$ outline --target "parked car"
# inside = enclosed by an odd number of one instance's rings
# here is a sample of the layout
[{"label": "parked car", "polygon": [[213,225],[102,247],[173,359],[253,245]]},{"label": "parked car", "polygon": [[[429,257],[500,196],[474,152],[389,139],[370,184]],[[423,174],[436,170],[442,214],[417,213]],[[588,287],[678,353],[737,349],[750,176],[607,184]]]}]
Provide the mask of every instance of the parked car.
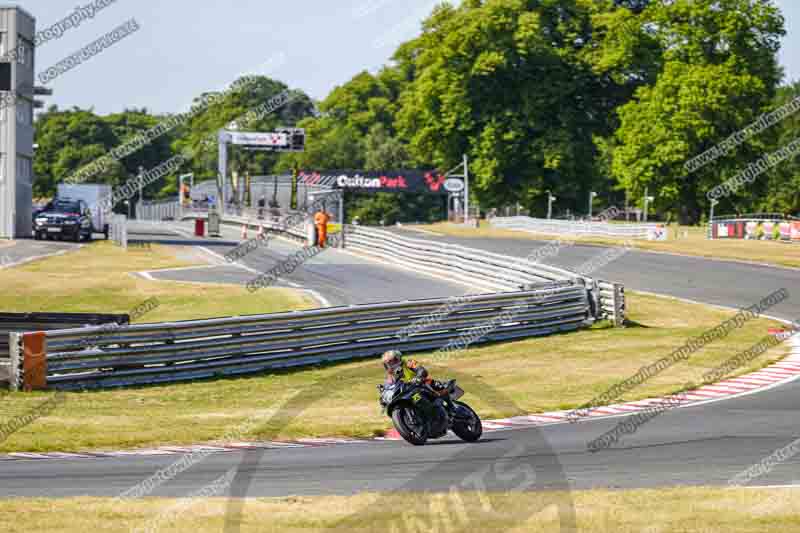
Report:
[{"label": "parked car", "polygon": [[111,185],[82,183],[83,184],[59,184],[57,190],[57,198],[67,198],[84,202],[90,209],[90,215],[93,233],[103,233],[106,239],[108,239],[109,229],[110,213],[109,206],[106,205],[106,200],[112,198],[112,190]]},{"label": "parked car", "polygon": [[92,239],[92,225],[91,212],[84,201],[70,198],[58,198],[45,207],[45,210],[39,213],[34,220],[34,236],[36,240],[48,239],[80,241],[83,239],[88,241]]}]

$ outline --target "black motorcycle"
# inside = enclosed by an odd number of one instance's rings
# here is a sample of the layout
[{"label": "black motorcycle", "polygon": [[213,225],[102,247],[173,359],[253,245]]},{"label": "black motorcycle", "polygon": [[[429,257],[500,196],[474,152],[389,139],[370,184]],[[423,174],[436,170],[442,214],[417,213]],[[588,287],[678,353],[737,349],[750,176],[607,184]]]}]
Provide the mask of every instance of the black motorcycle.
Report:
[{"label": "black motorcycle", "polygon": [[458,401],[465,392],[456,385],[456,380],[450,380],[443,392],[438,392],[425,383],[398,381],[392,384],[378,385],[381,406],[392,420],[394,426],[404,440],[414,445],[424,445],[429,438],[433,439],[445,436],[448,430],[452,430],[462,440],[469,442],[476,442],[482,436],[482,423],[475,411],[466,404]]}]

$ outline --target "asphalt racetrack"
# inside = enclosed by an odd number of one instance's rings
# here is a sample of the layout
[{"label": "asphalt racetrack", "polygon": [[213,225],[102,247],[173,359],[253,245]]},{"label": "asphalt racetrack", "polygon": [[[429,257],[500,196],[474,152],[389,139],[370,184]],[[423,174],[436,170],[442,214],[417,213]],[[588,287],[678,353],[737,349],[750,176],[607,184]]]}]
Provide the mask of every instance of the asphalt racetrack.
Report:
[{"label": "asphalt racetrack", "polygon": [[[292,273],[280,277],[275,286],[309,289],[323,307],[454,296],[470,292],[470,287],[443,279],[433,279],[390,264],[371,261],[332,248],[322,252],[304,263]],[[223,256],[238,246],[241,240],[240,228],[222,225],[220,239],[209,238],[197,239],[192,236],[189,223],[155,227],[148,224],[134,224],[130,236],[131,240],[154,242],[183,246],[200,246],[209,253],[211,260],[219,266],[212,268],[182,269],[151,274],[154,278],[182,281],[244,284],[279,264],[301,248],[299,244],[280,238],[270,239],[266,246],[260,246],[248,253],[235,264],[225,261]],[[252,239],[257,235],[251,230],[248,235]]]},{"label": "asphalt racetrack", "polygon": [[[240,473],[248,478],[245,496],[272,496],[324,494],[348,494],[370,490],[448,490],[474,472],[502,463],[507,470],[531,465],[538,475],[533,490],[568,487],[578,489],[601,487],[624,488],[693,485],[724,485],[728,479],[799,437],[800,380],[752,395],[665,412],[607,451],[589,452],[586,443],[614,427],[621,418],[583,420],[579,423],[486,433],[482,442],[470,445],[452,440],[417,448],[403,442],[379,441],[319,447],[267,450],[244,464],[242,452],[213,454],[155,490],[153,496],[181,496],[206,484],[242,463]],[[790,298],[770,310],[770,314],[787,320],[800,317],[800,271],[731,262],[631,251],[596,273],[602,278],[623,281],[629,290],[642,290],[733,307],[746,307],[781,287],[789,290]],[[16,461],[0,462],[0,496],[115,496],[180,459],[179,455],[145,457]],[[425,278],[385,265],[374,265],[333,251],[322,254],[287,279],[331,298],[335,305],[378,299],[392,300],[467,292],[468,288]],[[524,257],[543,244],[528,240],[446,239],[439,239]],[[800,480],[800,458],[792,457],[751,483],[755,485],[787,485]],[[544,262],[572,269],[603,251],[598,246],[569,246]],[[278,258],[272,250],[255,252],[245,260],[248,268],[259,269]],[[486,489],[509,490],[509,483],[500,476],[484,476]],[[229,230],[222,238],[235,242]],[[224,244],[213,249],[225,254]],[[428,238],[414,232],[414,238]]]}]

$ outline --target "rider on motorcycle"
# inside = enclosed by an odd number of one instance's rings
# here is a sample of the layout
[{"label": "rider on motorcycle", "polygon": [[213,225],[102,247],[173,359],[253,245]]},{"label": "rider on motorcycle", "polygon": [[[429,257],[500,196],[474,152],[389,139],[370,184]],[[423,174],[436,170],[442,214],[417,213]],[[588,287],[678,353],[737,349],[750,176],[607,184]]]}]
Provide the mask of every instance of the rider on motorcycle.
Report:
[{"label": "rider on motorcycle", "polygon": [[443,392],[446,388],[446,384],[429,377],[427,370],[415,360],[404,361],[402,353],[397,350],[389,350],[384,353],[382,357],[383,364],[386,371],[386,383],[394,383],[398,381],[425,383],[438,392]]}]

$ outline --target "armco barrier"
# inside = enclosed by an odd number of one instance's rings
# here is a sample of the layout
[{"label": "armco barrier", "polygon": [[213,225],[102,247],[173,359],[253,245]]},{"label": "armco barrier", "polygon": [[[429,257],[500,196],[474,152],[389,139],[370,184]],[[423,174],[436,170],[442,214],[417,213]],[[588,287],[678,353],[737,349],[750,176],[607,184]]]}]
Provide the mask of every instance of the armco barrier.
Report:
[{"label": "armco barrier", "polygon": [[481,250],[429,240],[403,237],[388,231],[357,226],[347,226],[347,249],[371,256],[381,258],[411,266],[416,270],[433,275],[443,276],[470,284],[488,291],[515,291],[526,285],[554,281],[567,281],[576,279],[577,275],[571,272],[525,259],[488,252]]},{"label": "armco barrier", "polygon": [[495,217],[489,220],[491,225],[498,228],[544,234],[574,236],[589,236],[636,239],[650,239],[662,229],[662,224],[639,224],[571,221],[550,219],[540,219],[522,216],[516,217]]},{"label": "armco barrier", "polygon": [[[411,266],[417,271],[460,281],[487,292],[513,291],[543,283],[558,281],[577,281],[578,277],[575,273],[534,261],[436,241],[403,237],[389,231],[368,227],[348,225],[343,228],[346,233],[346,248],[361,254]],[[600,290],[595,279],[583,277],[582,282],[590,292],[590,301],[597,302],[593,309],[595,319],[608,319],[620,327],[624,322],[624,292],[620,285],[618,291]],[[282,225],[276,221],[264,222],[242,217],[226,216],[223,221],[227,224],[246,225],[253,228],[262,223],[268,229],[303,242],[307,241],[307,229],[304,224]]]},{"label": "armco barrier", "polygon": [[[10,334],[11,387],[32,390],[44,387],[83,389],[172,382],[253,373],[269,370],[376,356],[390,347],[410,352],[434,350],[469,337],[475,343],[521,338],[574,330],[606,318],[623,325],[625,305],[623,286],[600,281],[525,259],[431,241],[401,237],[387,231],[357,226],[346,227],[349,250],[407,264],[416,269],[462,281],[492,293],[459,297],[457,306],[448,298],[395,302],[263,315],[129,326],[120,328],[96,327],[47,331],[42,335],[30,330]],[[250,220],[225,217],[224,222],[251,224]],[[304,230],[304,223],[288,227],[296,235]],[[419,331],[413,329],[421,322],[428,325]],[[278,224],[273,229],[288,229]]]},{"label": "armco barrier", "polygon": [[[118,328],[94,327],[43,332],[45,349],[31,343],[40,342],[26,333],[12,333],[13,351],[20,360],[17,364],[23,369],[14,386],[22,388],[39,388],[44,374],[48,388],[84,389],[168,382],[244,374],[298,366],[376,356],[390,347],[410,352],[439,349],[448,342],[469,337],[476,331],[484,332],[486,323],[501,315],[509,321],[497,324],[475,343],[528,337],[578,329],[594,322],[586,289],[582,285],[561,282],[529,291],[460,297],[458,307],[446,298],[374,304],[262,315],[169,323],[136,325]],[[412,330],[421,320],[435,313],[438,319],[419,331]],[[26,360],[42,349],[46,352],[33,364]],[[37,368],[35,375],[28,375],[27,368]]]},{"label": "armco barrier", "polygon": [[413,267],[417,271],[461,281],[487,291],[514,291],[548,282],[565,281],[583,285],[588,291],[594,318],[599,319],[608,319],[620,327],[624,322],[624,291],[621,286],[587,277],[580,277],[575,273],[523,258],[503,255],[466,247],[428,240],[402,237],[388,231],[347,225],[347,249],[365,255],[380,258]]},{"label": "armco barrier", "polygon": [[112,324],[124,325],[129,323],[129,315],[82,314],[72,313],[0,313],[0,383],[7,383],[14,391],[20,384],[21,368],[20,364],[21,356],[16,351],[19,347],[19,342],[11,339],[15,332],[31,332]]}]

